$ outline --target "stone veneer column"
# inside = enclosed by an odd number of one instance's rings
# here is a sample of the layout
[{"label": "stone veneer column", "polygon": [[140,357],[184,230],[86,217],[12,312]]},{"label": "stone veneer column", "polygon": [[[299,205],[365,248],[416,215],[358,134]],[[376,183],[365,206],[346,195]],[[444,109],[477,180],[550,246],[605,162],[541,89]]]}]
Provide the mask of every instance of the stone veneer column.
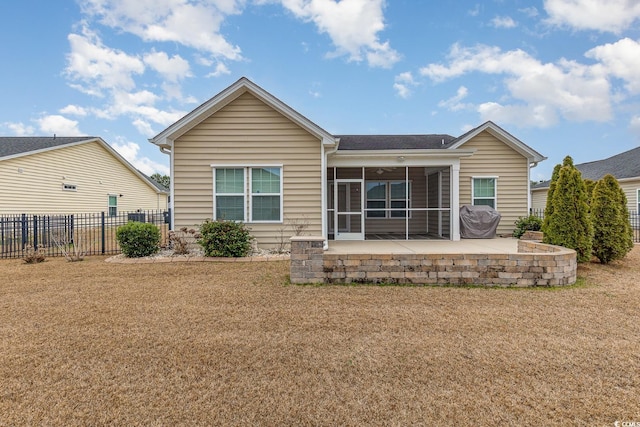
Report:
[{"label": "stone veneer column", "polygon": [[325,283],[325,275],[323,271],[324,238],[320,236],[294,236],[290,238],[291,244],[291,256],[290,279],[291,283],[297,284],[304,283]]}]

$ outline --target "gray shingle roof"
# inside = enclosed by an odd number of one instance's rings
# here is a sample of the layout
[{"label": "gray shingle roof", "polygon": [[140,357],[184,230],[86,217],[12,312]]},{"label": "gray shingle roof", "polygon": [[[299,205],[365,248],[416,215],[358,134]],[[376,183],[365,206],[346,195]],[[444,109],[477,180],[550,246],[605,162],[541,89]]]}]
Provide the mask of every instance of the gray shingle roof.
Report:
[{"label": "gray shingle roof", "polygon": [[442,134],[428,134],[426,135],[335,135],[340,138],[339,151],[346,150],[382,150],[405,149],[447,149],[455,139],[453,136]]},{"label": "gray shingle roof", "polygon": [[[627,151],[602,160],[584,163],[575,165],[577,169],[581,172],[583,179],[590,179],[595,181],[599,180],[607,174],[612,174],[617,180],[628,178],[640,177],[640,147],[638,147]],[[548,188],[550,184],[550,180],[535,185],[531,188]]]},{"label": "gray shingle roof", "polygon": [[73,137],[52,137],[0,137],[0,158],[46,149],[69,144],[92,139],[96,137],[85,136]]}]

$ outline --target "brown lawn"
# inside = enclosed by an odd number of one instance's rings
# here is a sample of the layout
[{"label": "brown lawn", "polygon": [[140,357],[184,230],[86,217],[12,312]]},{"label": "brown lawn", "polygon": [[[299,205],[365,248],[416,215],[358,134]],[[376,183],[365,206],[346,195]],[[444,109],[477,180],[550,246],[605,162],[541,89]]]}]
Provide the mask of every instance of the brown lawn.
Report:
[{"label": "brown lawn", "polygon": [[57,258],[38,265],[27,265],[18,260],[0,261],[0,426],[9,425],[339,425],[612,425],[616,421],[640,421],[640,246],[623,261],[609,266],[594,264],[579,267],[585,285],[562,289],[484,289],[480,288],[303,286],[287,285],[288,263],[107,264],[100,256],[73,264]]}]

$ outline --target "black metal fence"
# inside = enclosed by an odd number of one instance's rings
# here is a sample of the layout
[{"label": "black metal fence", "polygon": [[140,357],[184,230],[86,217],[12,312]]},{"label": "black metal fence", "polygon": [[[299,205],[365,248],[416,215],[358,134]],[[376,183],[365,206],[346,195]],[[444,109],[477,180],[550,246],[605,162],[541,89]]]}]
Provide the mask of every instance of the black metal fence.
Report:
[{"label": "black metal fence", "polygon": [[61,256],[72,248],[81,251],[86,255],[104,255],[121,253],[116,240],[116,229],[130,221],[136,221],[152,223],[160,227],[161,233],[161,244],[165,246],[170,223],[170,211],[150,211],[121,212],[114,216],[109,216],[108,212],[76,214],[62,214],[42,215],[24,214],[0,216],[0,258],[23,258],[31,248],[36,248],[42,251],[47,256]]},{"label": "black metal fence", "polygon": [[[634,236],[634,243],[640,243],[640,211],[629,211],[629,217]],[[542,219],[544,218],[544,209],[531,209],[530,212],[533,215],[538,217]]]}]

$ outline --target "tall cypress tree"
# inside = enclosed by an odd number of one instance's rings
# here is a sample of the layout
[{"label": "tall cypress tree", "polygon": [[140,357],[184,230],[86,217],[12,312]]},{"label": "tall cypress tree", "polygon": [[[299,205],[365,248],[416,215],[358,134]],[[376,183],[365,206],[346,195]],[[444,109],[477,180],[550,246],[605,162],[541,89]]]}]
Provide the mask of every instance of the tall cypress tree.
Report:
[{"label": "tall cypress tree", "polygon": [[554,168],[551,179],[549,189],[547,193],[547,198],[545,207],[543,220],[543,224],[541,229],[544,233],[548,225],[549,218],[553,212],[553,206],[552,201],[555,190],[558,177],[560,169],[562,166],[561,164],[557,164]]},{"label": "tall cypress tree", "polygon": [[626,196],[615,178],[608,174],[596,183],[594,190],[591,207],[591,214],[594,228],[593,253],[602,263],[606,264],[614,260],[621,259],[633,248],[633,234],[629,219]]},{"label": "tall cypress tree", "polygon": [[591,260],[593,231],[589,215],[589,207],[587,203],[586,187],[579,170],[574,166],[571,158],[567,155],[559,171],[551,201],[551,212],[549,216],[545,212],[546,226],[544,233],[544,242],[565,247],[576,250],[578,262],[586,262]]}]

